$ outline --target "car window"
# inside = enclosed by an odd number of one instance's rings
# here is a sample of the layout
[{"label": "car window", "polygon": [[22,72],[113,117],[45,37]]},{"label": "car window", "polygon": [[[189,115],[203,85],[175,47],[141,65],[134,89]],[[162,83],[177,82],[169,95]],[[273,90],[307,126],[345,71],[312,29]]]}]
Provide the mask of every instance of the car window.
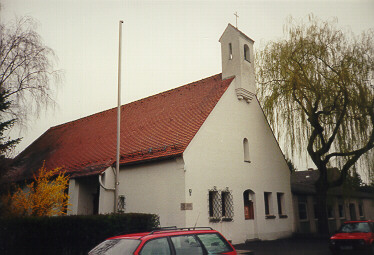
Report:
[{"label": "car window", "polygon": [[169,255],[171,254],[169,244],[166,238],[160,238],[156,239],[153,239],[147,242],[142,249],[140,253],[140,255]]},{"label": "car window", "polygon": [[176,255],[203,255],[203,250],[200,244],[193,235],[183,235],[181,236],[175,236],[171,237],[172,242],[176,252]]},{"label": "car window", "polygon": [[372,222],[369,224],[373,233],[374,233],[374,224]]},{"label": "car window", "polygon": [[343,225],[342,226],[339,232],[346,233],[358,233],[362,232],[367,233],[371,232],[371,230],[369,224],[366,222],[356,222],[354,223],[347,223]]},{"label": "car window", "polygon": [[111,240],[107,240],[101,243],[89,252],[88,255],[132,255],[133,253],[140,243],[140,241],[139,240],[127,239],[113,239]]},{"label": "car window", "polygon": [[208,254],[219,254],[224,252],[228,252],[232,251],[232,249],[227,242],[218,235],[219,234],[213,233],[215,234],[203,234],[197,235],[205,247],[208,252]]}]

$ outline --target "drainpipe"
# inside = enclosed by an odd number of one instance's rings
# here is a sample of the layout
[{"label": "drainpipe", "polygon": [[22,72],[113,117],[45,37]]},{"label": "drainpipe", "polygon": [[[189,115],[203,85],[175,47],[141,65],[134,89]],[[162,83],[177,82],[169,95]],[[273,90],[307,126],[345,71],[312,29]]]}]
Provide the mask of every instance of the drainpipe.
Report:
[{"label": "drainpipe", "polygon": [[120,153],[120,120],[121,114],[120,116],[121,98],[121,53],[122,31],[122,25],[123,21],[121,19],[119,22],[119,45],[118,66],[118,96],[117,117],[117,146],[116,165],[115,178],[114,207],[114,213],[117,213],[118,209],[118,204],[119,184],[119,175]]},{"label": "drainpipe", "polygon": [[104,172],[98,175],[98,177],[99,183],[102,188],[106,191],[115,191],[115,189],[113,188],[106,188],[103,183],[102,180],[102,176],[104,173]]}]

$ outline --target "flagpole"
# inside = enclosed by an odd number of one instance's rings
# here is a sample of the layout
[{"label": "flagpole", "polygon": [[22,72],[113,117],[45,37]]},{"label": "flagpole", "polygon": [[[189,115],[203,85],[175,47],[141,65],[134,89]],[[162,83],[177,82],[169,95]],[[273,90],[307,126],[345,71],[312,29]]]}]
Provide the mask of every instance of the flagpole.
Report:
[{"label": "flagpole", "polygon": [[119,22],[119,45],[118,66],[118,95],[117,116],[117,138],[116,159],[116,163],[115,180],[114,209],[114,213],[117,213],[118,211],[119,188],[119,175],[120,153],[120,126],[121,108],[120,110],[121,104],[121,55],[122,33],[122,26],[123,22],[121,19]]}]

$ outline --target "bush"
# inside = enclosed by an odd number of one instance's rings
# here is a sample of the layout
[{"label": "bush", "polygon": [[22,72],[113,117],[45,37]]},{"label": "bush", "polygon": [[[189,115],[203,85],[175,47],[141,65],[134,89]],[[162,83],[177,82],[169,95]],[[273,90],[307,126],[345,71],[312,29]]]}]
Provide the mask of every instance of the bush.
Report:
[{"label": "bush", "polygon": [[116,214],[83,216],[67,216],[45,217],[22,217],[0,218],[0,254],[8,255],[17,254],[59,254],[63,255],[76,254],[85,254],[96,245],[107,238],[115,235],[149,231],[158,227],[159,223],[158,216],[151,214],[139,214],[131,213],[129,214]]}]

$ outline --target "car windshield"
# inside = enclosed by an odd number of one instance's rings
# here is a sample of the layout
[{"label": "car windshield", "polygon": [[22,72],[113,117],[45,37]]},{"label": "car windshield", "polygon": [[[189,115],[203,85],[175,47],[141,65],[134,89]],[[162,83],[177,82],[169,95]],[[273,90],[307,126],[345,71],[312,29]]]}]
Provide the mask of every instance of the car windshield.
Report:
[{"label": "car windshield", "polygon": [[340,233],[363,233],[361,232],[367,233],[371,232],[369,224],[366,222],[356,222],[352,223],[346,223],[341,226]]},{"label": "car windshield", "polygon": [[208,254],[219,254],[232,251],[231,247],[227,244],[228,243],[217,234],[213,233],[215,234],[201,234],[197,235],[198,237],[204,245],[208,252]]},{"label": "car windshield", "polygon": [[113,239],[111,240],[107,240],[101,243],[89,252],[88,255],[132,255],[133,253],[140,243],[140,241],[139,240],[129,239]]}]

